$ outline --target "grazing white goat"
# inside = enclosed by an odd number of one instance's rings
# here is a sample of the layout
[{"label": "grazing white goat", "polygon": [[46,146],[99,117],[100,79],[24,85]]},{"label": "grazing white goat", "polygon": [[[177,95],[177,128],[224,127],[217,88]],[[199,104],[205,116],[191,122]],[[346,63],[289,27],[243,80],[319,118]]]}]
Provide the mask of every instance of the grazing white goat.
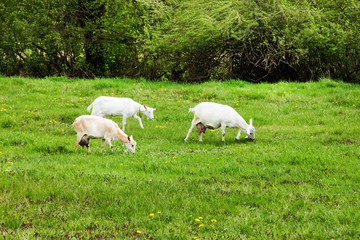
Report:
[{"label": "grazing white goat", "polygon": [[92,139],[101,138],[102,140],[100,151],[101,152],[106,141],[109,146],[112,152],[113,151],[113,147],[111,143],[112,140],[117,140],[123,142],[126,147],[127,151],[134,153],[135,151],[136,143],[131,135],[130,137],[123,132],[115,122],[109,119],[97,116],[83,115],[76,118],[73,124],[74,128],[77,133],[77,138],[75,146],[75,151],[79,150],[78,149],[78,145],[82,146],[82,147],[86,146],[89,154],[90,152],[89,142],[91,138]]},{"label": "grazing white goat", "polygon": [[[123,116],[123,125],[122,130],[125,131],[126,119],[130,117],[133,117],[138,120],[141,128],[144,128],[141,119],[141,112],[149,118],[149,119],[154,120],[153,113],[156,109],[145,106],[147,105],[142,105],[129,98],[120,98],[114,97],[100,96],[93,101],[88,107],[87,110],[89,113],[92,107],[91,115],[102,116],[100,117],[111,116]],[[140,117],[136,116],[139,111]]]},{"label": "grazing white goat", "polygon": [[189,111],[194,113],[194,118],[190,128],[185,139],[184,138],[185,142],[196,125],[198,130],[199,141],[202,141],[202,133],[205,133],[206,128],[212,129],[216,129],[220,127],[222,132],[222,141],[225,141],[225,131],[226,127],[231,128],[238,128],[239,130],[235,140],[239,140],[240,136],[241,130],[244,131],[247,136],[252,139],[255,139],[255,129],[252,125],[252,118],[248,125],[246,122],[232,107],[225,105],[209,102],[203,102],[192,108],[190,108]]}]

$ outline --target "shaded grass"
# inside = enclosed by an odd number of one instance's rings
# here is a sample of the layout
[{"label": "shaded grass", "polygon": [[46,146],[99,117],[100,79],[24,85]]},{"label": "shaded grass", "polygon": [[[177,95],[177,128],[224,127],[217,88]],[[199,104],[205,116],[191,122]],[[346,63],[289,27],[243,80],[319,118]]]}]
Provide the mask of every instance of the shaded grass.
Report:
[{"label": "shaded grass", "polygon": [[[233,239],[250,238],[262,239],[283,238],[332,238],[353,239],[359,236],[359,213],[358,209],[359,193],[359,114],[360,86],[325,80],[315,83],[305,83],[251,84],[239,81],[210,82],[199,85],[192,85],[124,79],[71,80],[60,78],[37,79],[15,78],[0,78],[0,153],[0,231],[5,238],[74,238],[97,239],[122,238],[166,239],[221,238]],[[84,149],[74,152],[75,133],[71,125],[76,116],[87,114],[86,107],[99,95],[126,96],[155,108],[155,122],[143,119],[144,131],[139,126],[136,119],[127,120],[127,133],[132,134],[138,143],[137,152],[133,155],[124,153],[124,146],[114,141],[114,153],[107,149],[99,154],[100,140],[91,142],[92,153],[88,155]],[[221,142],[220,130],[208,131],[203,138],[204,142],[199,143],[194,130],[187,143],[183,141],[193,116],[187,110],[201,101],[213,101],[233,106],[248,121],[252,116],[256,130],[256,141],[245,140],[243,132],[240,142],[235,140],[236,130],[227,128],[226,143]],[[121,117],[111,117],[115,121],[121,124]]]}]

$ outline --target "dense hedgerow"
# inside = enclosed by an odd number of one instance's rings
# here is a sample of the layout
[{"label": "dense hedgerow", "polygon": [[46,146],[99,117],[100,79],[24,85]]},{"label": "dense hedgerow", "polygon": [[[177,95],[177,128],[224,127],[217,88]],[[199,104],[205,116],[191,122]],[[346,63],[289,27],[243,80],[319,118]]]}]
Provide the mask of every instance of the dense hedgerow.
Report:
[{"label": "dense hedgerow", "polygon": [[64,0],[54,1],[20,0],[16,2],[6,1],[0,4],[0,55],[2,59],[0,63],[0,73],[7,75],[49,76],[54,75],[91,78],[95,77],[112,76],[144,77],[150,79],[166,79],[189,82],[198,82],[216,79],[241,79],[254,82],[288,80],[305,81],[326,77],[359,83],[360,33],[359,1],[327,0],[315,1],[311,0],[293,1],[286,0],[268,1],[247,0],[183,1],[174,0],[160,1],[139,0],[135,1],[115,0]]}]

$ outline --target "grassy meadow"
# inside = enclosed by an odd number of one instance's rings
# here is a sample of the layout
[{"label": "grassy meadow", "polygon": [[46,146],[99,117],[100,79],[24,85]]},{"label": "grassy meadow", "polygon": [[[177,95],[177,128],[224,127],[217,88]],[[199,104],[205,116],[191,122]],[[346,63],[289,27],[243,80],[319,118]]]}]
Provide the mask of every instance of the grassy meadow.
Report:
[{"label": "grassy meadow", "polygon": [[[359,209],[360,165],[360,86],[327,80],[305,83],[252,84],[240,81],[212,82],[196,85],[124,79],[101,79],[91,80],[56,78],[37,79],[0,77],[0,239],[228,239],[352,239],[360,237],[360,213]],[[105,145],[103,153],[99,152],[101,140],[91,140],[91,154],[84,149],[74,152],[76,136],[72,123],[77,116],[87,114],[86,107],[99,95],[129,97],[156,109],[154,122],[143,117],[144,130],[140,128],[137,119],[128,118],[125,133],[133,135],[137,143],[136,154],[125,153],[121,143],[113,141],[114,153]],[[194,115],[187,110],[202,101],[212,101],[233,106],[247,122],[252,118],[256,131],[255,141],[247,140],[243,132],[240,141],[235,141],[236,129],[227,129],[225,143],[221,141],[221,130],[208,131],[203,136],[203,142],[198,142],[195,128],[187,142],[183,141]],[[122,117],[110,117],[121,126]]]}]

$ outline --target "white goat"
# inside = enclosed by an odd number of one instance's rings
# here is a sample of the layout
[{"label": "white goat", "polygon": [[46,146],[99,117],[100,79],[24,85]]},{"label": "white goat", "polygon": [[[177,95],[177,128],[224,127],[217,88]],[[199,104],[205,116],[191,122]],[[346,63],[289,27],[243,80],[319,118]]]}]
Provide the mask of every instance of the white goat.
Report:
[{"label": "white goat", "polygon": [[130,137],[123,132],[115,122],[109,119],[104,118],[97,116],[83,115],[76,118],[73,124],[74,129],[77,133],[77,138],[75,146],[75,151],[79,150],[78,149],[78,145],[84,147],[85,145],[90,154],[90,148],[89,143],[90,139],[102,138],[102,141],[100,151],[101,153],[105,142],[105,140],[113,152],[113,147],[111,143],[112,140],[117,140],[123,142],[126,147],[127,151],[134,153],[135,151],[136,143],[131,135]]},{"label": "white goat", "polygon": [[[92,107],[91,115],[102,116],[100,117],[111,116],[123,116],[123,125],[122,130],[125,131],[126,119],[130,117],[133,117],[138,120],[141,128],[144,128],[141,119],[141,112],[149,118],[149,119],[154,120],[153,113],[156,109],[145,106],[147,105],[142,105],[129,98],[120,98],[114,97],[100,96],[93,101],[88,107],[87,110],[89,113]],[[139,111],[140,117],[136,116]]]},{"label": "white goat", "polygon": [[238,128],[239,130],[235,140],[239,140],[240,136],[241,130],[244,131],[247,136],[252,139],[255,139],[255,129],[252,125],[252,119],[250,119],[249,126],[246,122],[232,107],[225,105],[209,102],[203,102],[192,108],[190,108],[189,111],[194,113],[194,118],[190,128],[185,139],[184,138],[185,142],[196,125],[198,130],[199,141],[202,141],[202,133],[205,133],[206,128],[212,129],[216,129],[220,127],[222,132],[222,141],[225,141],[225,131],[226,127],[231,128]]}]

